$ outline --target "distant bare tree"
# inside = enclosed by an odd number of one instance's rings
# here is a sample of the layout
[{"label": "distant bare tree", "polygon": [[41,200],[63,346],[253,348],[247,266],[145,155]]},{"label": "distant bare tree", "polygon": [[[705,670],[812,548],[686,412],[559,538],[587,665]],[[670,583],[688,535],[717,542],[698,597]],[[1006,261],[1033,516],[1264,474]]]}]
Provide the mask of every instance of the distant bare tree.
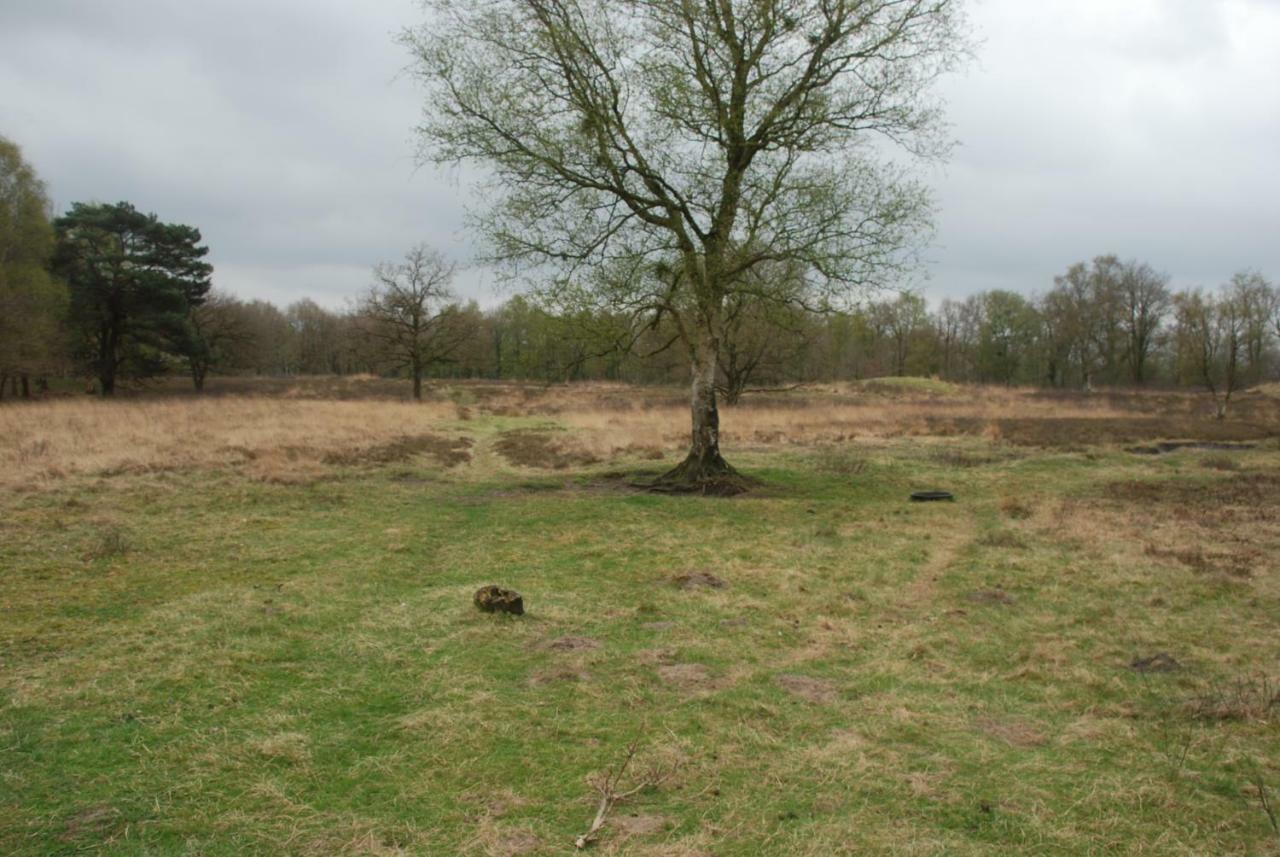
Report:
[{"label": "distant bare tree", "polygon": [[1244,343],[1244,325],[1239,303],[1225,288],[1220,296],[1207,295],[1197,290],[1179,294],[1175,300],[1176,332],[1180,360],[1189,373],[1204,385],[1213,398],[1217,419],[1225,418],[1232,395],[1241,385],[1241,354]]},{"label": "distant bare tree", "polygon": [[203,392],[206,377],[211,369],[228,366],[237,361],[239,349],[251,340],[251,333],[244,303],[225,293],[212,290],[202,303],[192,308],[188,316],[180,350],[186,361],[196,392]]},{"label": "distant bare tree", "polygon": [[1118,279],[1118,291],[1121,307],[1121,324],[1125,338],[1125,358],[1130,370],[1132,381],[1139,386],[1147,381],[1147,367],[1161,326],[1168,312],[1171,302],[1167,275],[1157,272],[1149,265],[1135,260],[1122,264]]},{"label": "distant bare tree", "polygon": [[1269,356],[1268,349],[1271,334],[1270,327],[1274,322],[1276,295],[1270,284],[1258,271],[1240,271],[1233,276],[1226,288],[1230,299],[1235,305],[1239,314],[1242,331],[1246,382],[1255,383],[1265,378]]},{"label": "distant bare tree", "polygon": [[419,244],[407,253],[403,262],[397,264],[381,263],[373,269],[374,282],[360,302],[358,312],[365,334],[379,343],[387,359],[397,368],[407,370],[412,378],[414,400],[422,399],[422,379],[427,369],[433,365],[448,361],[465,340],[468,332],[450,287],[456,268],[437,252]]}]

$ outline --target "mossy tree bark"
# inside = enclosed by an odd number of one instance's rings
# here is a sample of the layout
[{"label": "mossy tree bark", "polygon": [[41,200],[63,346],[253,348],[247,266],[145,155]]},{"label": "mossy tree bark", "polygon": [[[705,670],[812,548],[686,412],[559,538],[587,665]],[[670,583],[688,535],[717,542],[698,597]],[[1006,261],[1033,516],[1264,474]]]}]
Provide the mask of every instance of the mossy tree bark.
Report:
[{"label": "mossy tree bark", "polygon": [[720,449],[720,424],[715,385],[716,363],[716,343],[713,337],[707,337],[693,349],[691,389],[691,429],[690,448],[684,461],[658,479],[654,486],[658,490],[720,494],[725,493],[736,493],[744,488],[742,476],[723,459]]}]

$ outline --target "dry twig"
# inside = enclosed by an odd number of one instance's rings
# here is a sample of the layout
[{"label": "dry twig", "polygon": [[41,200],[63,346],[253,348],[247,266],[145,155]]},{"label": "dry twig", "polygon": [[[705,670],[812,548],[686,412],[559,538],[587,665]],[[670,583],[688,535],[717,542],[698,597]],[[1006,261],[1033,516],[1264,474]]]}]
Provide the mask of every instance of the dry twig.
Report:
[{"label": "dry twig", "polygon": [[638,749],[638,745],[634,742],[627,747],[623,761],[616,769],[608,768],[603,776],[594,777],[591,784],[600,796],[596,815],[588,831],[575,839],[575,848],[584,849],[596,840],[599,832],[604,826],[610,812],[616,804],[648,788],[659,786],[674,774],[679,765],[673,764],[667,767],[652,765],[626,789],[620,789],[623,778]]}]

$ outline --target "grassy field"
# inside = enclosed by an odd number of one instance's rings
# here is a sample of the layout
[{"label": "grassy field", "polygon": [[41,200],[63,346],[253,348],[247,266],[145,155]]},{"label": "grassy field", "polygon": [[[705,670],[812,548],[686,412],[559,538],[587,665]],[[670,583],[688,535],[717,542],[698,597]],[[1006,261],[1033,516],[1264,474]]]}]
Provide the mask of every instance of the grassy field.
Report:
[{"label": "grassy field", "polygon": [[[932,385],[840,385],[758,396],[724,413],[727,456],[764,486],[734,499],[656,496],[629,487],[634,475],[675,463],[684,435],[683,393],[601,386],[549,389],[477,384],[434,387],[422,406],[303,382],[260,396],[240,385],[205,400],[153,397],[110,403],[73,399],[0,407],[0,854],[567,855],[596,816],[601,778],[636,750],[616,789],[643,788],[611,810],[592,851],[633,855],[1280,854],[1280,402],[1265,393],[1246,396],[1226,423],[1206,419],[1207,403],[1187,394],[1065,396]],[[471,593],[491,582],[522,592],[524,617],[480,614]],[[910,504],[907,494],[922,487],[953,490],[955,503]],[[1174,440],[1209,441],[1223,449],[1157,447]]]}]

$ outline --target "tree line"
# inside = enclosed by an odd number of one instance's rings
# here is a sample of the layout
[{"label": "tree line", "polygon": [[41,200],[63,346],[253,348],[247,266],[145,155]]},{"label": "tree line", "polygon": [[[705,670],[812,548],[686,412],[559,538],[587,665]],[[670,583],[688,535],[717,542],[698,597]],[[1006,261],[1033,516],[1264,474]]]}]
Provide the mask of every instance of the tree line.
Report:
[{"label": "tree line", "polygon": [[[125,383],[181,372],[201,391],[210,373],[274,376],[371,373],[408,378],[418,398],[426,378],[483,378],[557,382],[594,379],[646,383],[682,383],[692,370],[686,351],[671,346],[679,339],[678,319],[541,295],[517,295],[490,309],[459,300],[451,291],[454,266],[425,246],[414,247],[399,262],[376,265],[369,285],[346,310],[336,311],[304,299],[281,308],[267,301],[240,299],[215,289],[198,229],[163,222],[126,204],[75,204],[64,216],[52,217],[45,190],[14,144],[0,138],[0,396],[35,396],[52,378],[83,377],[103,396]],[[1151,264],[1106,255],[1071,266],[1038,296],[994,289],[931,307],[919,295],[889,293],[838,312],[741,296],[727,305],[717,354],[716,389],[731,404],[749,389],[816,380],[851,380],[886,375],[932,376],[951,381],[1073,388],[1161,385],[1207,388],[1223,413],[1235,390],[1280,375],[1280,290],[1257,271],[1241,271],[1216,289],[1176,288]],[[783,280],[790,272],[773,268],[769,274]]]}]

